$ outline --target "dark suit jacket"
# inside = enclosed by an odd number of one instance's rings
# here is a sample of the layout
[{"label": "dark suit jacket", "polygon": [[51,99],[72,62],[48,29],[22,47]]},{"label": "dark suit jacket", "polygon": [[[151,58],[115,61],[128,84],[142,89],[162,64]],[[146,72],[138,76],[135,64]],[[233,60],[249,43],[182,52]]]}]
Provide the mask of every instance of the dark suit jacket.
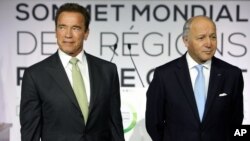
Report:
[{"label": "dark suit jacket", "polygon": [[60,60],[58,53],[55,54],[40,62],[26,69],[23,77],[21,95],[20,115],[21,129],[21,135],[22,141],[39,141],[39,137],[44,141],[124,141],[123,129],[120,108],[120,98],[119,83],[116,65],[97,58],[86,53],[86,57],[88,62],[90,81],[91,93],[89,111],[89,117],[87,123],[85,125],[81,111],[74,94],[66,73]]},{"label": "dark suit jacket", "polygon": [[[240,69],[214,57],[212,60],[209,85],[203,120],[204,121],[200,122],[197,108],[188,67],[185,55],[177,59],[155,69],[154,77],[148,89],[147,94],[146,117],[146,128],[153,141],[230,141],[230,131],[234,126],[241,125],[243,118],[243,77]],[[219,96],[223,93],[228,94],[225,96]]]}]

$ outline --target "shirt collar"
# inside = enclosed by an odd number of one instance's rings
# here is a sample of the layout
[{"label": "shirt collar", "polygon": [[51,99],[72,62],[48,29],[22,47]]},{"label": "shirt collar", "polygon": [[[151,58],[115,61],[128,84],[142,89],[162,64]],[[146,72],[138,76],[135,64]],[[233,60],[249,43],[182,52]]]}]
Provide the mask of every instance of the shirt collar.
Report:
[{"label": "shirt collar", "polygon": [[[61,60],[64,68],[66,68],[68,66],[69,62],[72,57],[72,56],[69,55],[63,52],[62,50],[58,49],[58,53]],[[83,49],[76,57],[79,61],[79,63],[83,64],[83,63],[86,59],[86,57],[83,51]]]},{"label": "shirt collar", "polygon": [[[197,65],[199,65],[190,55],[187,51],[186,56],[187,62],[188,64],[188,68],[191,69],[195,67]],[[202,64],[205,68],[210,70],[211,66],[211,59]]]}]

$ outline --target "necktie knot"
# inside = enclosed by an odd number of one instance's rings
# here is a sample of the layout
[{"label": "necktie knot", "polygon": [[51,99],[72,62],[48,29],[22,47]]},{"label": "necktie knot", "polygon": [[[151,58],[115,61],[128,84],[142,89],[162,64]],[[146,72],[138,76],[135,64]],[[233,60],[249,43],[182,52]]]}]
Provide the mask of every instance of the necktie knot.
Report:
[{"label": "necktie knot", "polygon": [[195,67],[198,73],[198,75],[202,74],[203,72],[203,65],[196,65]]},{"label": "necktie knot", "polygon": [[73,57],[72,57],[69,62],[73,65],[76,65],[79,60],[77,58]]}]

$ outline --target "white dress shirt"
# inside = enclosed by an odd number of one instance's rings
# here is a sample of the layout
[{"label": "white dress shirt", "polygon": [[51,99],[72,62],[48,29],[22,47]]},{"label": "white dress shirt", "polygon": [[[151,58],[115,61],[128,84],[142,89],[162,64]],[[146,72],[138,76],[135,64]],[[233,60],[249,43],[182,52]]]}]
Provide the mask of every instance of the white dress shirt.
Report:
[{"label": "white dress shirt", "polygon": [[[86,57],[86,56],[82,50],[76,57],[79,60],[77,64],[80,70],[82,77],[84,81],[86,93],[87,94],[88,104],[90,101],[90,83],[89,74],[88,63]],[[68,78],[71,84],[72,88],[73,88],[72,71],[72,65],[69,61],[73,57],[68,55],[59,49],[58,50],[59,56],[65,70]]]},{"label": "white dress shirt", "polygon": [[[195,68],[196,65],[200,65],[195,61],[194,61],[192,57],[190,56],[188,52],[186,54],[186,58],[188,65],[188,67],[192,83],[193,89],[194,90],[195,81],[198,74],[197,70]],[[206,61],[204,64],[201,65],[205,66],[203,68],[203,72],[205,79],[205,93],[207,98],[207,96],[208,88],[210,75],[211,65],[211,60]]]}]

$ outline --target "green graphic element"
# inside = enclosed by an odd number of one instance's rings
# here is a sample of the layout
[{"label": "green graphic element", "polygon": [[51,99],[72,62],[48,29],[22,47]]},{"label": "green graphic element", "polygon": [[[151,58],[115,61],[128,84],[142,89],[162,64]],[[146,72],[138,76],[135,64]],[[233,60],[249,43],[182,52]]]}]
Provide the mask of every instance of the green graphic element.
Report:
[{"label": "green graphic element", "polygon": [[126,133],[133,129],[135,127],[137,119],[137,114],[135,109],[129,104],[127,104],[132,113],[132,118],[131,122],[127,128],[123,129],[124,133]]}]

